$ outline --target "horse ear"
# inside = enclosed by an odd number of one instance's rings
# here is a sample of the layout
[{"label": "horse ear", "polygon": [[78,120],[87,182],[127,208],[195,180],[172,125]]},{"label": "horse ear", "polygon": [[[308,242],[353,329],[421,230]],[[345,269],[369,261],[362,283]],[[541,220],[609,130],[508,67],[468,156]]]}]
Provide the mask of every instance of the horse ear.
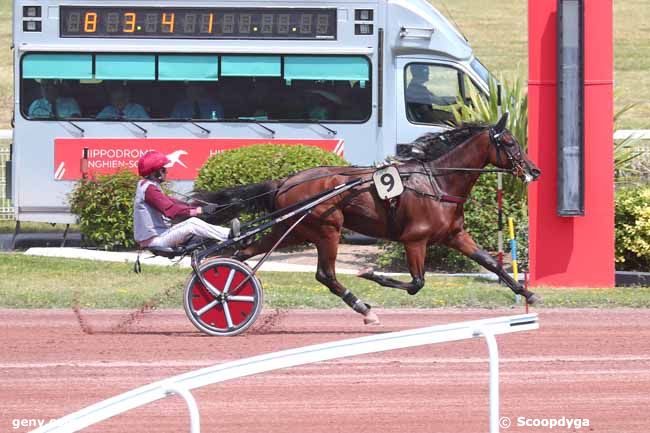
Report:
[{"label": "horse ear", "polygon": [[509,113],[505,112],[495,126],[494,129],[497,134],[502,132],[505,130],[509,115]]}]

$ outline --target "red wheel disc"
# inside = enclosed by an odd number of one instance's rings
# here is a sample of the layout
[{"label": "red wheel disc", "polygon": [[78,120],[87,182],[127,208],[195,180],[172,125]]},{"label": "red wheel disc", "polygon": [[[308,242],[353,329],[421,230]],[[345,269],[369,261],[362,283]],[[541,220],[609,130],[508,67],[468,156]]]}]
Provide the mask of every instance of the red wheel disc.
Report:
[{"label": "red wheel disc", "polygon": [[[252,283],[252,279],[247,282],[235,293],[231,292],[248,276],[240,270],[221,264],[208,268],[203,273],[203,278],[221,292],[227,289],[230,295],[234,295],[238,298],[226,300],[233,326],[237,327],[248,319],[255,308],[255,302],[236,300],[240,297],[247,297],[254,298],[255,292]],[[228,328],[228,324],[226,315],[223,304],[216,301],[215,297],[208,291],[197,278],[192,288],[192,308],[197,312],[214,302],[214,306],[210,308],[200,316],[201,321],[208,325],[219,328]],[[231,273],[235,273],[228,287],[226,287]]]}]

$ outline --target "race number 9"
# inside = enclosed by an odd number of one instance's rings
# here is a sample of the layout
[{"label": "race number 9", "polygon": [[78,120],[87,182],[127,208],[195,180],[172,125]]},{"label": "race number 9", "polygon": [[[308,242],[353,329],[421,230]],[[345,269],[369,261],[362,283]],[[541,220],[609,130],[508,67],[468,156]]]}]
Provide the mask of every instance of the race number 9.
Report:
[{"label": "race number 9", "polygon": [[380,180],[382,184],[383,185],[387,187],[386,191],[389,193],[392,191],[395,185],[395,180],[391,173],[386,173],[381,176]]},{"label": "race number 9", "polygon": [[404,192],[404,187],[397,168],[393,166],[389,166],[376,171],[373,175],[373,179],[378,195],[381,199],[389,199],[400,195]]}]

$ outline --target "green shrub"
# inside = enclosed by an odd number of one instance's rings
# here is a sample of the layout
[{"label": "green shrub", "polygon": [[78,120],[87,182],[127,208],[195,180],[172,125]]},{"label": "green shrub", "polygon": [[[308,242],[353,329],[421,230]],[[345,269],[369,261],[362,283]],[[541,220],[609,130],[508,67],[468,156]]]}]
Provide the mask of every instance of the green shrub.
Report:
[{"label": "green shrub", "polygon": [[650,271],[650,186],[642,186],[641,187],[627,188],[617,190],[616,195],[615,214],[616,220],[616,267],[620,270]]},{"label": "green shrub", "polygon": [[200,170],[194,186],[195,190],[218,190],[230,186],[250,184],[272,179],[279,179],[304,169],[320,166],[331,166],[348,165],[343,159],[332,153],[316,147],[301,145],[260,144],[240,148],[223,152],[210,157]]},{"label": "green shrub", "polygon": [[[469,200],[465,205],[465,228],[471,235],[478,245],[490,252],[495,252],[498,248],[498,228],[496,196],[496,177],[483,175],[473,189]],[[518,197],[509,195],[505,193],[503,201],[504,217],[504,246],[505,254],[509,254],[510,250],[508,242],[507,217],[513,217],[516,227],[518,260],[520,269],[526,267],[528,258],[528,229],[527,208],[521,204]],[[436,245],[428,248],[425,262],[427,271],[463,272],[476,270],[478,266],[472,260],[453,250],[444,246]],[[403,246],[398,243],[388,243],[383,246],[383,253],[379,260],[378,265],[398,270],[406,270],[406,263]]]},{"label": "green shrub", "polygon": [[135,243],[133,237],[133,202],[138,176],[128,171],[123,171],[110,175],[98,175],[96,179],[78,181],[70,197],[71,211],[80,217],[80,230],[86,240],[99,247],[109,249],[134,247]]}]

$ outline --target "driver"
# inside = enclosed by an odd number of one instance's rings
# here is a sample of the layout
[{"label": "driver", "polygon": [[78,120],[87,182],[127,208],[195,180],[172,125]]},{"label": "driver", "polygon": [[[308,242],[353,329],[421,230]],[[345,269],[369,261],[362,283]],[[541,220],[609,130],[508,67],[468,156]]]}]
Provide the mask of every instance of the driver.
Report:
[{"label": "driver", "polygon": [[[183,244],[193,235],[199,237],[224,241],[230,236],[237,236],[239,231],[239,222],[236,218],[231,223],[232,229],[210,224],[196,217],[200,215],[208,215],[216,211],[217,206],[212,204],[200,207],[190,205],[182,201],[167,196],[160,187],[161,183],[165,181],[167,171],[166,167],[170,162],[166,155],[157,151],[149,151],[138,160],[138,174],[143,177],[137,184],[134,202],[134,238],[141,247],[175,247]],[[187,218],[182,222],[175,225],[171,225],[170,219]]]},{"label": "driver", "polygon": [[437,120],[432,105],[442,106],[447,105],[442,98],[432,93],[426,85],[430,79],[430,74],[429,67],[424,64],[414,64],[410,66],[412,78],[405,91],[405,95],[407,106],[415,121],[429,123],[435,123]]}]

